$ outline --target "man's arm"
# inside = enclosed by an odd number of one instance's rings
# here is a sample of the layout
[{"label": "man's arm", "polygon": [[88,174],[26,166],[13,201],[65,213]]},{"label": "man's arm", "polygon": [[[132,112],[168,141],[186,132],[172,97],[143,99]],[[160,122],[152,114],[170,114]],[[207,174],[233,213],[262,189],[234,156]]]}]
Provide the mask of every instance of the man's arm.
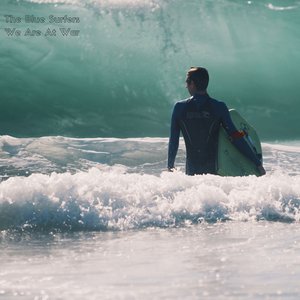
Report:
[{"label": "man's arm", "polygon": [[178,149],[179,145],[180,129],[177,118],[179,108],[178,103],[174,106],[174,107],[171,120],[171,126],[169,142],[168,151],[168,169],[171,170],[174,168],[174,164]]},{"label": "man's arm", "polygon": [[234,125],[230,116],[230,114],[226,104],[223,103],[222,112],[222,124],[228,135],[232,138],[232,142],[241,153],[242,153],[252,161],[253,161],[258,168],[261,174],[265,174],[265,172],[262,166],[262,163],[258,156],[254,153],[248,144],[242,137],[242,135],[239,135],[239,132]]}]

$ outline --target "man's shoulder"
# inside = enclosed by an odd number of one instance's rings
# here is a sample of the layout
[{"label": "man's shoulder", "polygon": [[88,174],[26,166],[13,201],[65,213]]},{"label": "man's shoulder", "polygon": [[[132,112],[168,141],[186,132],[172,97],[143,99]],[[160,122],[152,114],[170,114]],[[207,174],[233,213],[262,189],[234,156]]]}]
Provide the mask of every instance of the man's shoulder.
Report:
[{"label": "man's shoulder", "polygon": [[216,106],[224,106],[222,107],[226,106],[225,102],[220,100],[214,99],[216,98],[210,98],[211,103]]},{"label": "man's shoulder", "polygon": [[218,117],[224,118],[228,113],[228,108],[225,102],[212,98],[210,98],[210,99],[212,106],[213,110]]},{"label": "man's shoulder", "polygon": [[191,99],[191,98],[192,97],[181,100],[177,101],[174,106],[174,109],[178,110],[183,109],[186,105]]},{"label": "man's shoulder", "polygon": [[173,113],[173,117],[177,118],[181,118],[180,117],[185,110],[186,106],[190,99],[191,98],[186,98],[188,99],[184,99],[176,102],[174,106]]},{"label": "man's shoulder", "polygon": [[183,99],[176,102],[175,105],[180,105],[178,106],[183,105],[189,102],[190,100],[191,102],[192,97],[188,97],[190,98]]}]

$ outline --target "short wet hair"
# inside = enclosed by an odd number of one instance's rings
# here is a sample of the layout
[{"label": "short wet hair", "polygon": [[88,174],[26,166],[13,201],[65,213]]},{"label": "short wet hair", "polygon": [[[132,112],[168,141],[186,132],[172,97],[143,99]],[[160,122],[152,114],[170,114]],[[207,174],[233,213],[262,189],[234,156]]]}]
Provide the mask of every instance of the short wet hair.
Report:
[{"label": "short wet hair", "polygon": [[190,83],[192,80],[196,86],[197,89],[201,91],[205,91],[207,88],[209,81],[209,75],[207,69],[206,69],[202,67],[191,67],[189,71],[187,73],[187,83]]}]

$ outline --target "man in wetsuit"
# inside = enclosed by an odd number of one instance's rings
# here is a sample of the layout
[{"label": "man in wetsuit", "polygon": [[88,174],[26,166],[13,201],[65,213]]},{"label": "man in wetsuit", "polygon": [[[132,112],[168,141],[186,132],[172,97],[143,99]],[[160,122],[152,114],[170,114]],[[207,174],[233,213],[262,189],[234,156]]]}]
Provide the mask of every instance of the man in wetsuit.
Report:
[{"label": "man in wetsuit", "polygon": [[209,75],[207,69],[200,67],[193,67],[187,72],[186,82],[186,86],[191,96],[190,98],[176,103],[173,111],[171,123],[171,132],[169,141],[168,158],[168,171],[174,170],[174,164],[178,149],[180,133],[181,131],[184,138],[186,149],[186,175],[205,174],[216,174],[217,168],[218,134],[221,125],[231,138],[233,144],[247,157],[255,163],[261,175],[266,174],[260,158],[253,152],[247,142],[242,138],[243,134],[236,129],[232,121],[227,107],[225,103],[211,98],[206,91],[209,81]]}]

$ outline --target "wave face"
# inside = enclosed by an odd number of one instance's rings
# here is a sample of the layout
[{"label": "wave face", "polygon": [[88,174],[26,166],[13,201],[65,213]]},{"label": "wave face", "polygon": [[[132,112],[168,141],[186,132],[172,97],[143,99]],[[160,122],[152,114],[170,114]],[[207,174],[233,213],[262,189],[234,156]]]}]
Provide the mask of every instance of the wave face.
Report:
[{"label": "wave face", "polygon": [[267,175],[262,177],[225,177],[210,175],[186,176],[183,172],[185,160],[184,145],[180,144],[177,162],[178,171],[174,173],[165,172],[166,160],[167,138],[120,139],[75,139],[60,137],[50,137],[18,139],[3,135],[0,139],[0,156],[1,174],[5,174],[0,183],[0,231],[68,231],[102,231],[140,229],[151,227],[165,228],[182,227],[204,222],[235,221],[257,221],[300,222],[300,143],[285,145],[263,144],[264,158]]},{"label": "wave face", "polygon": [[[0,111],[0,133],[20,137],[54,135],[81,137],[119,137],[168,136],[171,110],[174,102],[187,96],[184,82],[186,70],[193,65],[202,65],[208,68],[211,74],[210,95],[226,102],[228,106],[237,108],[256,128],[264,140],[300,138],[297,125],[299,105],[299,88],[300,38],[298,32],[300,16],[300,2],[295,0],[247,1],[230,0],[204,1],[193,0],[184,2],[177,0],[60,0],[1,0],[0,33],[1,96]],[[63,36],[61,28],[79,30],[78,36]],[[28,36],[27,29],[40,31],[40,36]],[[9,35],[7,29],[20,30],[20,36]],[[21,18],[21,22],[15,23],[7,15]],[[66,15],[76,23],[63,23]],[[52,35],[44,36],[49,31],[56,30],[57,36]],[[44,18],[44,23],[36,23],[38,18]],[[62,23],[51,22],[55,20]]]}]

